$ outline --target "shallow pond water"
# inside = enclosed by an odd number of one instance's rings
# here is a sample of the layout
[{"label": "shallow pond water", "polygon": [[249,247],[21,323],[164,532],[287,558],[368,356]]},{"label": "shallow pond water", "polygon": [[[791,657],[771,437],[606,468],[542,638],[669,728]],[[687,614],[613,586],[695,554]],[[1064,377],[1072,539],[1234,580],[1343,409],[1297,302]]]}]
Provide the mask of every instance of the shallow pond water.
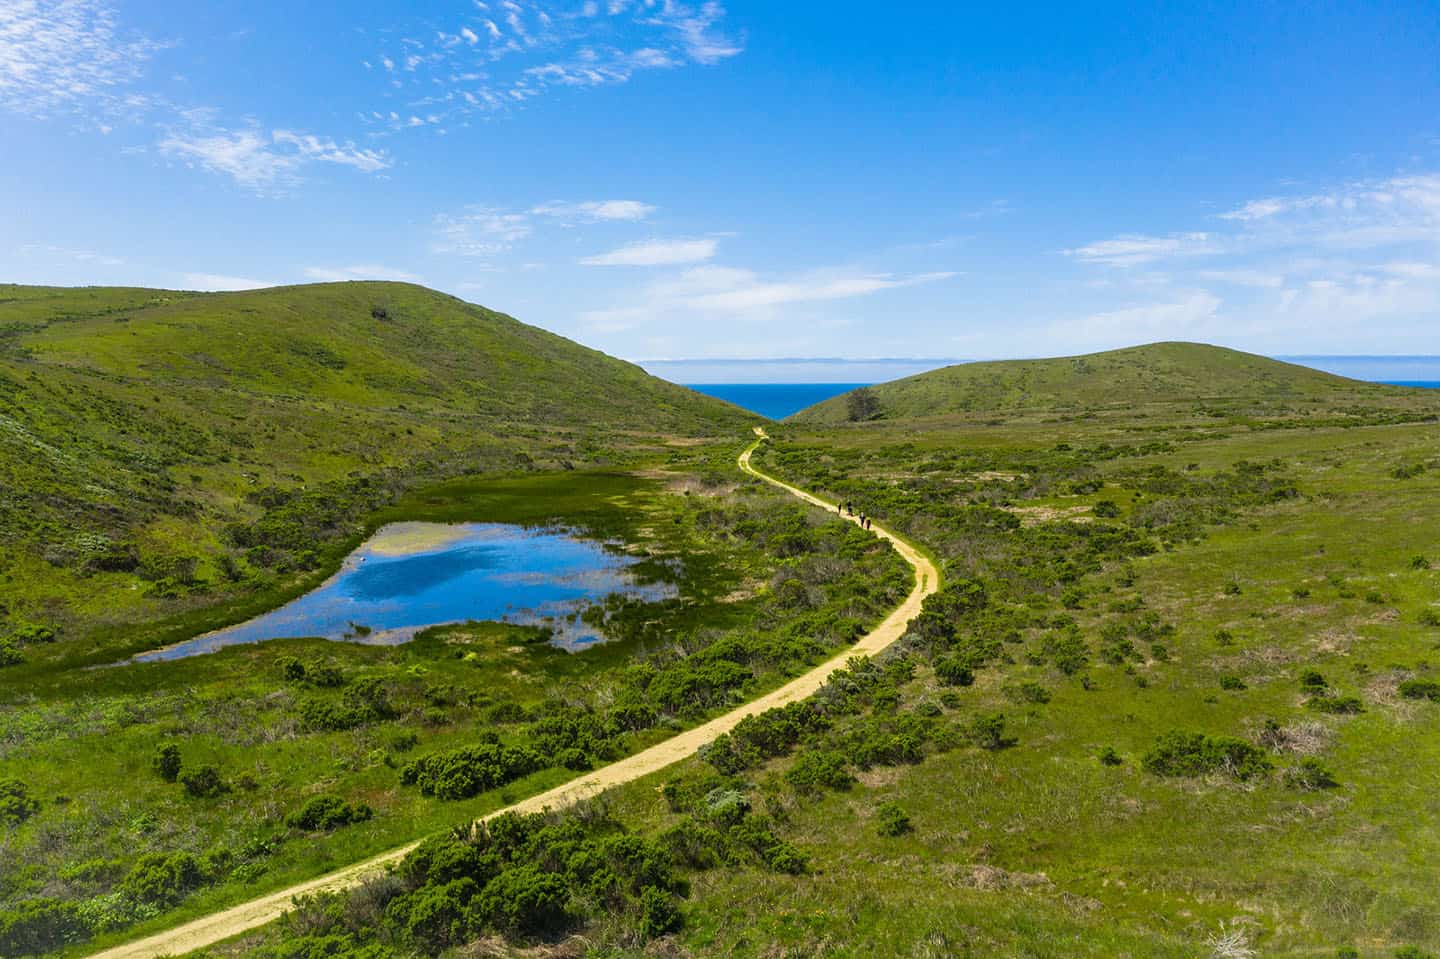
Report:
[{"label": "shallow pond water", "polygon": [[636,574],[638,558],[568,531],[489,523],[460,524],[402,523],[384,527],[347,558],[340,571],[318,588],[277,609],[245,622],[135,657],[136,661],[169,660],[213,652],[229,646],[280,638],[311,637],[390,646],[408,641],[426,627],[477,620],[551,626],[558,644],[575,650],[604,638],[576,614],[589,605],[617,593],[650,601],[674,597],[678,591],[673,583],[649,581]]}]

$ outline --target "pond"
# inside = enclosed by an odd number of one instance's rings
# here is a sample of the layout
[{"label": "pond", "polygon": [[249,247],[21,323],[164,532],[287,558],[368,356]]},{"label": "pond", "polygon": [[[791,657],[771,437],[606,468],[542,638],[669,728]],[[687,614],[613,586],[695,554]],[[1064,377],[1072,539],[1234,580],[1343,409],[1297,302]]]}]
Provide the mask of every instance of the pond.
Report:
[{"label": "pond", "polygon": [[426,628],[483,619],[552,628],[555,642],[574,651],[603,639],[599,629],[582,621],[580,611],[614,593],[653,602],[678,595],[675,584],[639,574],[639,560],[614,544],[587,539],[571,531],[489,523],[450,524],[400,523],[385,526],[346,559],[340,571],[318,588],[284,606],[243,623],[135,657],[139,662],[175,659],[214,652],[225,647],[279,638],[321,637],[329,640],[388,645],[404,643]]}]

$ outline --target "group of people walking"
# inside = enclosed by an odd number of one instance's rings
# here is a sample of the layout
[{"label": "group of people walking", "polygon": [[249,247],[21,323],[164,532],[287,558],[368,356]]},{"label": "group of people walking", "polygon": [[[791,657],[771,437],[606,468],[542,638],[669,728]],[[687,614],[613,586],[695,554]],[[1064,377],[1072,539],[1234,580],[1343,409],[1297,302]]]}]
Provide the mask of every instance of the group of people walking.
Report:
[{"label": "group of people walking", "polygon": [[871,519],[862,512],[857,516],[852,502],[847,501],[837,505],[837,513],[857,518],[858,522],[862,529],[869,530],[872,528]]}]

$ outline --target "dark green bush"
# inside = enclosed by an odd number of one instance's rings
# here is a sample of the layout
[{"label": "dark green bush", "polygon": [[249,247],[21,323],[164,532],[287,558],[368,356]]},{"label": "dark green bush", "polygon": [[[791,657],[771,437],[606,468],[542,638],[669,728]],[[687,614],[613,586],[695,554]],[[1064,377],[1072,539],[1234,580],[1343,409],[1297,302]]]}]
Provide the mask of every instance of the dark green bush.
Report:
[{"label": "dark green bush", "polygon": [[422,757],[409,763],[401,770],[402,785],[418,785],[422,794],[449,800],[465,799],[504,785],[545,767],[545,762],[536,750],[528,746],[513,746],[502,744],[491,732],[480,744]]},{"label": "dark green bush", "polygon": [[682,926],[683,918],[673,896],[659,886],[647,886],[643,890],[639,899],[639,933],[642,939],[652,939],[676,931]]},{"label": "dark green bush", "polygon": [[166,743],[158,746],[152,758],[152,766],[161,779],[167,782],[177,782],[182,766],[182,758],[178,745],[171,743]]},{"label": "dark green bush", "polygon": [[947,686],[971,686],[974,681],[974,674],[967,664],[965,660],[958,656],[951,655],[940,658],[935,664],[936,677]]},{"label": "dark green bush", "polygon": [[12,908],[0,911],[0,955],[9,956],[41,955],[58,953],[65,945],[83,941],[89,937],[89,930],[78,916],[75,903],[45,898],[21,901]]},{"label": "dark green bush", "polygon": [[143,855],[117,887],[121,893],[139,902],[165,907],[173,906],[207,882],[209,877],[200,860],[188,852],[150,853]]},{"label": "dark green bush", "polygon": [[1398,691],[1404,698],[1413,699],[1425,699],[1435,702],[1440,702],[1440,681],[1412,679],[1403,681],[1398,685]]},{"label": "dark green bush", "polygon": [[19,824],[38,812],[41,803],[30,795],[28,785],[17,779],[10,778],[0,780],[0,823],[11,826]]},{"label": "dark green bush", "polygon": [[1013,745],[1015,740],[1005,736],[1005,716],[999,713],[978,715],[967,727],[967,738],[975,745],[988,750],[998,750]]},{"label": "dark green bush", "polygon": [[1153,774],[1170,777],[1197,776],[1218,772],[1242,781],[1266,774],[1272,767],[1263,750],[1246,741],[1231,737],[1212,737],[1199,733],[1172,730],[1160,736],[1153,747],[1142,757],[1142,767]]},{"label": "dark green bush", "polygon": [[1322,673],[1312,669],[1303,670],[1300,676],[1300,686],[1303,691],[1311,693],[1319,692],[1328,688],[1328,682]]},{"label": "dark green bush", "polygon": [[1118,766],[1123,764],[1124,760],[1120,754],[1111,746],[1105,746],[1099,751],[1098,756],[1099,761],[1104,765],[1109,766]]},{"label": "dark green bush", "polygon": [[229,788],[214,765],[203,765],[191,771],[182,773],[178,777],[180,783],[188,795],[195,798],[212,798],[227,792]]},{"label": "dark green bush", "polygon": [[1422,626],[1431,627],[1440,627],[1440,610],[1432,608],[1427,608],[1422,610],[1418,617],[1418,621]]},{"label": "dark green bush", "polygon": [[798,792],[809,794],[817,793],[822,789],[846,790],[856,782],[848,769],[846,759],[838,753],[826,751],[802,752],[785,775],[785,779]]},{"label": "dark green bush", "polygon": [[1228,690],[1235,691],[1247,689],[1247,686],[1238,676],[1228,675],[1222,675],[1219,679],[1219,685],[1222,690]]},{"label": "dark green bush", "polygon": [[353,805],[335,796],[324,795],[314,797],[286,818],[286,824],[290,827],[307,831],[332,831],[344,826],[369,820],[373,815],[373,810],[367,804],[361,803]]},{"label": "dark green bush", "polygon": [[878,834],[884,837],[895,837],[912,831],[913,827],[909,817],[899,805],[893,802],[888,802],[880,805],[876,810],[876,827]]}]

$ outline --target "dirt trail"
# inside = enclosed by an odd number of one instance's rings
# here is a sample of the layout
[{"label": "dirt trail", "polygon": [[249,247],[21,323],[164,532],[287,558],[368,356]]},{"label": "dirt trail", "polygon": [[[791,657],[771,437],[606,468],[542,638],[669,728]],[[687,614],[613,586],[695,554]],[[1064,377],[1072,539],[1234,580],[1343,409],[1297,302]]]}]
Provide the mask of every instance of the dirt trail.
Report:
[{"label": "dirt trail", "polygon": [[[916,583],[907,597],[885,620],[856,643],[815,668],[775,690],[728,713],[628,757],[483,817],[488,819],[506,812],[534,812],[566,806],[660,770],[695,753],[702,745],[731,730],[745,717],[810,697],[850,656],[875,654],[902,637],[910,620],[920,612],[923,600],[937,590],[938,572],[931,561],[908,543],[876,523],[870,531],[889,542],[914,569]],[[350,888],[402,859],[419,844],[412,843],[348,867],[148,937],[95,954],[96,959],[138,959],[181,954],[209,946],[275,920],[290,909],[293,897]],[[818,507],[833,511],[835,505],[758,471],[751,464],[751,454],[767,437],[762,429],[756,428],[757,439],[738,459],[740,469]]]}]

